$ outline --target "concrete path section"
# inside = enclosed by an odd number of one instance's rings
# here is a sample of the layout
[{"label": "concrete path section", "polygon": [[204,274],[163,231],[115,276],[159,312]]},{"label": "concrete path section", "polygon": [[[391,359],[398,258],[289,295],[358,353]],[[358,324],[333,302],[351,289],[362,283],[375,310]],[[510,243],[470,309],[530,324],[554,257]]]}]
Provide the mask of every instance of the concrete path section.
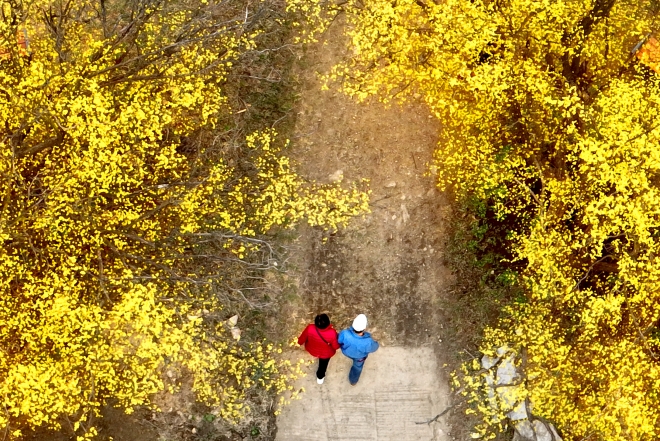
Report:
[{"label": "concrete path section", "polygon": [[446,382],[440,379],[436,358],[431,348],[384,347],[368,357],[359,383],[355,387],[349,384],[348,377],[351,361],[339,352],[330,362],[324,385],[317,385],[315,375],[317,363],[307,366],[308,376],[298,381],[297,386],[306,389],[301,398],[284,408],[277,421],[278,429],[276,441],[450,441],[447,427],[442,420],[430,424],[415,424],[429,420],[447,408],[449,391]]}]

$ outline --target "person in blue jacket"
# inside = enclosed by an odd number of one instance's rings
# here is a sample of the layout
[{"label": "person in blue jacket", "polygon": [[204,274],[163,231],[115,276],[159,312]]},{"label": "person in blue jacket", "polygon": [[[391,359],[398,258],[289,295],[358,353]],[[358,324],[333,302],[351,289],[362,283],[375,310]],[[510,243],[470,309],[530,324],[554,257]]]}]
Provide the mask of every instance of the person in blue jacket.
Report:
[{"label": "person in blue jacket", "polygon": [[341,331],[338,338],[338,342],[343,354],[354,361],[349,373],[349,381],[351,385],[355,386],[360,377],[364,363],[369,353],[375,352],[379,348],[379,344],[365,330],[367,326],[367,317],[363,314],[359,314],[354,320],[351,328],[345,329]]}]

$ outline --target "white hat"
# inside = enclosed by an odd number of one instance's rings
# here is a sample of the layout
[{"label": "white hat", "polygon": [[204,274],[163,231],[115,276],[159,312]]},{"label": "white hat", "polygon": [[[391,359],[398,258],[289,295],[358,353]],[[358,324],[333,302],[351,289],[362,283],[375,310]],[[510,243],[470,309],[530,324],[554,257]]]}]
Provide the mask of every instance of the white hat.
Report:
[{"label": "white hat", "polygon": [[363,314],[359,314],[354,320],[352,326],[352,327],[356,332],[360,332],[365,330],[367,326],[367,317]]}]

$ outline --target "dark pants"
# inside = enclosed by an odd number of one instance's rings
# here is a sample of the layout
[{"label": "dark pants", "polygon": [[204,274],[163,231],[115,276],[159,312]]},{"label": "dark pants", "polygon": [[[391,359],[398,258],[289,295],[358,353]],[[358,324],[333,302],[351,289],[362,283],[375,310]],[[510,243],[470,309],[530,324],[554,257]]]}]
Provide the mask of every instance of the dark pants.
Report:
[{"label": "dark pants", "polygon": [[353,359],[353,364],[349,372],[349,381],[353,386],[358,382],[363,368],[364,363],[367,357],[360,359]]},{"label": "dark pants", "polygon": [[317,370],[316,375],[318,379],[322,379],[325,377],[328,364],[330,359],[325,359],[319,358],[319,365]]}]

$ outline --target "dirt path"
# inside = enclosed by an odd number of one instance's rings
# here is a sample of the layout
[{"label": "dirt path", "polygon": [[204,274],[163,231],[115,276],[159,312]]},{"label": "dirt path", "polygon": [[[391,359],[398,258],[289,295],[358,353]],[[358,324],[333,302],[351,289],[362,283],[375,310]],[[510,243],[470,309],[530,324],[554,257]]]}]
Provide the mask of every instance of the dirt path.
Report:
[{"label": "dirt path", "polygon": [[[442,293],[452,282],[452,276],[444,263],[445,226],[450,207],[446,200],[434,187],[432,178],[423,176],[437,138],[438,124],[422,106],[384,108],[380,103],[358,104],[336,91],[321,92],[317,73],[326,71],[346,53],[338,24],[327,33],[326,43],[311,47],[299,70],[301,94],[293,146],[293,156],[298,158],[304,175],[320,182],[329,182],[341,175],[348,182],[368,177],[372,191],[372,213],[324,241],[323,232],[310,228],[303,229],[295,250],[299,298],[286,313],[293,328],[300,330],[319,312],[328,312],[337,329],[346,328],[357,313],[365,313],[369,319],[371,333],[386,346],[370,360],[364,370],[369,379],[352,391],[346,380],[347,360],[340,355],[333,359],[326,384],[317,387],[313,373],[300,383],[307,391],[302,400],[294,403],[278,420],[278,440],[399,440],[450,439],[446,429],[416,426],[414,430],[400,431],[403,426],[409,429],[413,418],[425,420],[439,413],[448,400],[449,387],[443,369],[443,348],[438,310]],[[364,436],[342,432],[339,428],[356,419],[372,428],[364,431]],[[325,428],[318,438],[306,432],[296,435],[306,425]],[[381,427],[385,420],[398,421],[399,426]],[[412,401],[417,415],[406,414]],[[355,414],[355,408],[367,408],[366,414]],[[346,408],[348,413],[338,415],[336,410]],[[377,409],[387,409],[388,414],[380,414]]]},{"label": "dirt path", "polygon": [[332,360],[323,385],[317,385],[312,371],[300,384],[306,391],[300,399],[290,404],[278,418],[277,441],[446,441],[450,439],[448,428],[442,419],[438,423],[423,424],[447,407],[447,385],[438,380],[436,359],[431,348],[384,347],[367,358],[361,379],[355,387],[349,386],[346,378],[351,362],[340,355]]}]

